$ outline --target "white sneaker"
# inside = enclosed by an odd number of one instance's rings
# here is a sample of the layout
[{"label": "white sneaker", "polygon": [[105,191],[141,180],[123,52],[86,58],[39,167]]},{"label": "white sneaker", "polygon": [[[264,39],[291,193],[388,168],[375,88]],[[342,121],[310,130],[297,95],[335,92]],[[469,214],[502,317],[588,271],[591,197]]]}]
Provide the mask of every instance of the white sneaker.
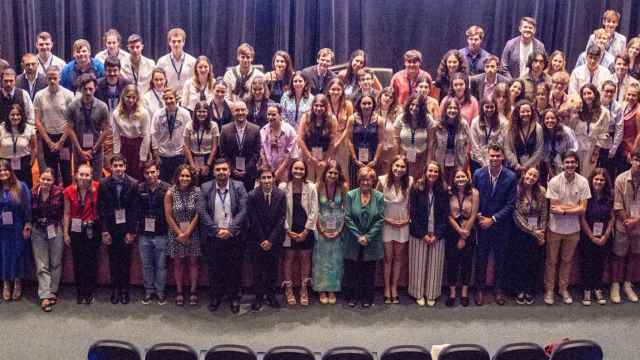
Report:
[{"label": "white sneaker", "polygon": [[610,296],[612,303],[616,304],[620,304],[621,300],[620,291],[620,284],[617,282],[615,282],[611,284]]},{"label": "white sneaker", "polygon": [[545,304],[549,305],[553,305],[554,303],[554,295],[553,291],[546,291],[544,295],[544,300]]},{"label": "white sneaker", "polygon": [[427,306],[431,307],[435,306],[436,302],[436,300],[434,299],[426,299],[428,300],[426,302]]},{"label": "white sneaker", "polygon": [[639,300],[638,296],[634,290],[633,288],[633,284],[629,281],[625,281],[623,285],[623,287],[625,294],[627,298],[630,302],[637,303]]},{"label": "white sneaker", "polygon": [[425,306],[425,300],[424,298],[420,298],[416,300],[417,305],[422,306],[420,307]]},{"label": "white sneaker", "polygon": [[559,292],[565,304],[570,305],[573,303],[573,300],[568,290],[564,290]]},{"label": "white sneaker", "polygon": [[597,303],[601,305],[605,305],[607,302],[607,301],[604,296],[603,292],[601,289],[597,289],[596,291],[595,289],[595,296]]},{"label": "white sneaker", "polygon": [[591,297],[591,291],[589,290],[584,290],[583,298],[582,303],[585,306],[589,306],[592,304]]}]

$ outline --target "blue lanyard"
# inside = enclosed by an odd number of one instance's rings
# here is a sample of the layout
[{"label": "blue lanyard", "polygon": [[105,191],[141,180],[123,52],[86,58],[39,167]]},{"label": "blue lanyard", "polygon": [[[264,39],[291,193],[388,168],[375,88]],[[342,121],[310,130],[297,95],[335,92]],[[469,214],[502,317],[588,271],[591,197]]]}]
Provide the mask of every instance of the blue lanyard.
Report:
[{"label": "blue lanyard", "polygon": [[185,60],[186,56],[183,54],[182,58],[180,60],[181,62],[179,70],[178,68],[177,70],[176,65],[174,61],[173,56],[170,55],[170,60],[173,68],[177,75],[177,80],[180,81],[181,74]]}]

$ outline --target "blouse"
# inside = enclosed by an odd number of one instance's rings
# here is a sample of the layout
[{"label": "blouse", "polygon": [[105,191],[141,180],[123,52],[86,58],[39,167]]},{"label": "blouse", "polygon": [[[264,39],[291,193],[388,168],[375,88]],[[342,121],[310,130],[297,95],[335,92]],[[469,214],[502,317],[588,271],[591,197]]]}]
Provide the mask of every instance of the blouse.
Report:
[{"label": "blouse", "polygon": [[218,126],[215,122],[211,121],[209,130],[208,131],[201,125],[197,132],[194,129],[193,122],[188,122],[184,129],[184,138],[190,140],[190,150],[193,155],[199,156],[208,155],[211,153],[213,145],[215,139],[219,138],[220,134]]},{"label": "blouse", "polygon": [[145,161],[148,157],[150,145],[150,117],[148,113],[145,109],[140,109],[140,117],[134,117],[133,114],[125,114],[118,111],[114,111],[112,124],[113,134],[113,150],[115,154],[121,153],[121,136],[129,139],[142,137],[142,141],[139,152],[140,160]]},{"label": "blouse", "polygon": [[4,124],[0,124],[0,158],[6,159],[19,158],[26,156],[31,155],[31,140],[35,135],[35,127],[26,123],[24,131],[20,133],[13,129],[11,131],[7,131]]},{"label": "blouse", "polygon": [[192,77],[185,82],[182,89],[181,102],[182,106],[191,111],[193,111],[197,102],[202,101],[209,103],[213,100],[213,91],[209,87],[205,85],[204,89],[200,89],[196,88],[195,79]]},{"label": "blouse", "polygon": [[[428,134],[430,125],[426,128],[422,128],[412,129],[410,125],[404,121],[404,114],[400,114],[395,121],[395,128],[400,130],[400,145],[405,152],[414,151],[417,153],[422,153],[426,151],[428,146]],[[432,124],[431,116],[428,116],[428,124]]]},{"label": "blouse", "polygon": [[290,91],[288,91],[283,94],[280,103],[283,109],[282,116],[283,120],[287,122],[295,128],[297,128],[302,115],[310,110],[312,102],[314,97],[310,94],[304,98],[304,96],[300,99],[299,103],[296,103],[295,95]]},{"label": "blouse", "polygon": [[49,195],[46,201],[42,201],[40,194],[40,186],[35,186],[32,190],[32,216],[38,224],[44,227],[50,224],[58,224],[62,221],[63,215],[63,208],[64,204],[62,187],[53,184],[50,189]]},{"label": "blouse", "polygon": [[516,135],[514,139],[511,129],[507,129],[505,145],[505,156],[509,164],[513,167],[519,165],[526,168],[527,167],[537,165],[542,159],[544,147],[544,133],[541,125],[535,122],[535,127],[533,132],[527,135],[523,132]]},{"label": "blouse", "polygon": [[[457,126],[449,128],[450,126],[443,119],[435,128],[435,145],[433,153],[434,160],[444,167],[465,167],[469,161],[468,150],[470,143],[470,132],[468,123],[461,118]],[[453,131],[453,139],[449,142],[449,132]]]},{"label": "blouse", "polygon": [[89,189],[88,189],[84,199],[80,198],[76,184],[69,186],[63,192],[65,201],[68,201],[70,205],[70,218],[78,218],[85,222],[96,221],[100,215],[97,208],[99,184],[97,181],[92,181]]},{"label": "blouse", "polygon": [[164,108],[164,101],[162,97],[162,93],[157,93],[155,90],[151,89],[143,95],[143,102],[144,106],[148,113],[151,119],[154,115],[159,109]]},{"label": "blouse", "polygon": [[488,149],[488,145],[493,144],[504,144],[505,135],[509,125],[504,117],[498,117],[498,125],[494,128],[490,127],[486,124],[480,122],[480,117],[476,117],[472,120],[470,128],[471,154],[471,158],[475,161],[481,164],[481,166],[485,166],[489,164]]},{"label": "blouse", "polygon": [[261,157],[274,171],[278,169],[284,161],[297,154],[297,148],[296,143],[297,135],[296,131],[289,123],[281,122],[280,131],[279,135],[276,137],[272,137],[269,123],[260,129],[261,151]]},{"label": "blouse", "polygon": [[548,220],[549,210],[548,201],[546,197],[546,190],[542,187],[540,187],[537,196],[534,198],[530,198],[526,196],[517,196],[514,214],[514,219],[517,227],[522,231],[530,235],[535,236],[535,231],[541,229],[546,229]]}]

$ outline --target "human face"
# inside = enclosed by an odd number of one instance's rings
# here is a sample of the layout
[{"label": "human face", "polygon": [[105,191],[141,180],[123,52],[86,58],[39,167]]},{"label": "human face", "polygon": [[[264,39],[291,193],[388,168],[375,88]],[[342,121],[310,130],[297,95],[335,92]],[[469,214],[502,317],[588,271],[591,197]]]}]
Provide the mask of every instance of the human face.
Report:
[{"label": "human face", "polygon": [[180,173],[178,179],[179,186],[183,189],[185,189],[190,186],[192,181],[192,177],[190,171],[187,169],[183,169]]},{"label": "human face", "polygon": [[512,99],[514,99],[518,97],[521,94],[522,90],[522,86],[520,82],[518,81],[516,81],[512,83],[509,89],[510,95]]},{"label": "human face", "polygon": [[133,58],[138,59],[142,56],[142,54],[144,47],[143,43],[139,41],[136,41],[136,42],[128,44],[127,47],[129,51],[129,52]]},{"label": "human face", "polygon": [[391,171],[395,179],[399,179],[407,173],[407,165],[405,161],[403,160],[397,160],[392,164],[392,167]]},{"label": "human face", "polygon": [[457,171],[455,174],[454,179],[454,183],[458,189],[462,189],[466,186],[469,181],[469,179],[466,173],[462,171]]},{"label": "human face", "polygon": [[9,119],[12,126],[12,127],[16,127],[20,124],[22,120],[22,116],[20,112],[16,109],[15,108],[11,110],[9,114]]},{"label": "human face", "polygon": [[497,73],[497,63],[494,61],[487,61],[485,65],[484,64],[484,69],[486,76],[490,78],[494,78]]},{"label": "human face", "polygon": [[446,60],[446,65],[449,72],[449,73],[453,73],[456,72],[460,64],[456,56],[452,55],[450,55]]},{"label": "human face", "polygon": [[380,98],[381,106],[386,107],[390,106],[392,104],[393,98],[387,93],[383,93]]},{"label": "human face", "polygon": [[120,177],[124,176],[126,170],[126,166],[124,162],[125,161],[114,161],[111,166],[112,171],[113,175],[117,177]]},{"label": "human face", "polygon": [[205,61],[199,61],[196,70],[199,76],[205,78],[210,72],[210,68],[209,64]]},{"label": "human face", "polygon": [[459,112],[458,106],[457,106],[455,102],[451,101],[447,106],[446,111],[447,117],[450,118],[454,118],[458,116]]},{"label": "human face", "polygon": [[175,35],[169,38],[169,46],[173,54],[182,56],[181,55],[185,44],[185,40],[181,36],[177,35]]},{"label": "human face", "polygon": [[636,44],[629,46],[627,50],[628,54],[631,59],[635,59],[640,53],[640,44]]},{"label": "human face", "polygon": [[369,176],[359,177],[358,182],[361,191],[368,192],[372,189],[373,183],[373,179]]},{"label": "human face", "polygon": [[476,35],[467,36],[466,41],[467,39],[467,46],[469,50],[473,53],[479,52],[482,41],[482,40],[480,36],[476,34]]},{"label": "human face", "polygon": [[284,57],[279,55],[274,58],[273,65],[276,72],[281,72],[285,71],[286,67],[287,67],[287,63]]},{"label": "human face", "polygon": [[91,180],[91,171],[90,167],[86,166],[80,166],[76,173],[76,182],[78,186],[82,189],[86,189],[89,187]]},{"label": "human face", "polygon": [[82,89],[82,95],[84,100],[88,101],[92,99],[94,95],[96,89],[96,85],[94,81],[93,81],[86,83]]},{"label": "human face", "polygon": [[456,79],[452,82],[452,86],[456,97],[461,98],[463,97],[466,89],[466,85],[464,80],[460,79]]},{"label": "human face", "polygon": [[359,87],[363,90],[367,91],[371,89],[372,88],[373,80],[371,74],[366,73],[360,77],[359,82]]},{"label": "human face", "polygon": [[566,173],[570,174],[574,174],[577,167],[578,166],[577,159],[571,156],[569,156],[563,160],[563,168]]},{"label": "human face", "polygon": [[88,64],[89,64],[90,58],[90,54],[91,56],[89,49],[85,46],[83,46],[75,50],[73,55],[75,60],[79,65],[84,66]]},{"label": "human face", "polygon": [[10,179],[11,175],[11,171],[8,167],[4,166],[0,166],[0,181],[7,181]]},{"label": "human face", "polygon": [[592,184],[594,189],[599,192],[603,190],[606,183],[606,178],[601,174],[596,174],[592,179]]},{"label": "human face", "polygon": [[619,20],[617,20],[613,18],[606,18],[604,19],[603,20],[603,26],[606,31],[611,34],[613,34],[617,28],[619,24]]},{"label": "human face", "polygon": [[273,187],[274,177],[272,172],[263,172],[260,176],[259,181],[261,188],[265,191],[270,192]]},{"label": "human face", "polygon": [[295,180],[302,180],[304,179],[306,166],[305,166],[304,162],[300,161],[296,161],[293,165],[291,171],[292,175]]},{"label": "human face", "polygon": [[253,57],[249,54],[242,53],[237,55],[237,58],[236,58],[241,69],[245,70],[249,70],[253,61]]},{"label": "human face", "polygon": [[273,125],[278,124],[280,123],[281,117],[281,116],[277,108],[273,106],[269,106],[271,107],[268,107],[266,116],[269,123]]},{"label": "human face", "polygon": [[119,51],[120,43],[118,40],[117,36],[113,35],[110,35],[106,37],[106,47],[108,51],[108,53],[112,55],[116,55]]},{"label": "human face", "polygon": [[536,90],[535,99],[538,105],[546,105],[547,101],[547,95],[545,89],[542,87],[537,87]]},{"label": "human face", "polygon": [[565,66],[565,62],[563,56],[559,54],[557,54],[552,58],[550,62],[551,64],[551,68],[554,73],[560,71],[564,70]]},{"label": "human face", "polygon": [[200,122],[204,122],[208,117],[208,109],[205,107],[201,107],[197,109],[196,114],[196,119],[200,121]]},{"label": "human face", "polygon": [[409,107],[409,110],[411,114],[415,116],[417,114],[418,110],[418,99],[414,99],[411,103]]},{"label": "human face", "polygon": [[319,116],[324,115],[324,114],[326,111],[327,110],[325,104],[319,101],[314,101],[312,107],[314,114]]},{"label": "human face", "polygon": [[136,92],[132,90],[128,90],[124,97],[124,103],[125,107],[129,109],[133,109],[136,105],[138,101],[138,96]]},{"label": "human face", "polygon": [[594,71],[597,67],[599,63],[600,59],[600,57],[595,55],[587,55],[586,58],[586,64],[588,69],[592,71]]},{"label": "human face", "polygon": [[619,80],[620,79],[624,79],[628,72],[629,67],[628,66],[623,59],[617,58],[615,61],[614,69],[615,73]]},{"label": "human face", "polygon": [[298,75],[294,76],[292,84],[295,91],[302,92],[305,86],[306,85],[305,80],[299,73]]},{"label": "human face", "polygon": [[526,40],[531,40],[533,37],[535,33],[536,29],[534,25],[529,23],[525,21],[522,21],[519,27],[519,31],[522,37]]},{"label": "human face", "polygon": [[408,73],[412,75],[417,75],[419,71],[421,65],[421,61],[416,58],[412,58],[414,59],[406,60],[404,62],[405,68]]},{"label": "human face", "polygon": [[553,81],[552,84],[552,91],[558,95],[565,93],[565,92],[567,85],[565,82],[561,81]]},{"label": "human face", "polygon": [[37,60],[35,56],[26,56],[22,62],[22,67],[26,74],[30,76],[35,76],[37,73],[38,64]]},{"label": "human face", "polygon": [[51,187],[53,183],[53,177],[51,173],[49,172],[44,172],[40,174],[39,180],[40,188],[44,190],[49,190]]},{"label": "human face", "polygon": [[15,75],[11,74],[6,74],[2,76],[2,83],[3,89],[7,92],[8,92],[12,91],[15,86]]},{"label": "human face", "polygon": [[224,85],[220,84],[219,84],[214,87],[214,98],[217,100],[223,100],[226,94],[226,89],[227,89]]},{"label": "human face", "polygon": [[503,152],[490,149],[489,149],[488,153],[489,157],[489,163],[490,167],[495,169],[499,168],[502,164],[503,158],[504,157]]},{"label": "human face", "polygon": [[264,98],[265,91],[264,86],[262,83],[256,83],[252,85],[252,90],[251,90],[255,99],[260,100]]},{"label": "human face", "polygon": [[329,89],[329,95],[333,100],[337,99],[342,95],[343,91],[342,87],[336,83],[334,83]]},{"label": "human face", "polygon": [[144,177],[148,184],[153,184],[157,183],[159,176],[159,171],[156,166],[152,166],[150,167],[144,171]]},{"label": "human face", "polygon": [[215,164],[213,171],[214,171],[214,175],[218,183],[225,183],[228,181],[230,174],[230,169],[229,164],[225,163]]},{"label": "human face", "polygon": [[605,105],[609,105],[613,100],[616,90],[616,86],[610,85],[605,85],[603,89],[601,94],[602,104]]},{"label": "human face", "polygon": [[36,46],[38,53],[47,57],[51,54],[53,43],[51,39],[42,39],[38,38],[36,42]]},{"label": "human face", "polygon": [[506,107],[507,99],[508,99],[506,95],[504,94],[496,94],[495,98],[497,104],[500,109],[504,109]]},{"label": "human face", "polygon": [[364,67],[364,57],[361,55],[357,55],[359,56],[354,57],[351,63],[352,68],[354,72],[356,72]]},{"label": "human face", "polygon": [[332,56],[328,54],[324,54],[317,59],[317,63],[319,67],[322,71],[326,71],[332,64]]},{"label": "human face", "polygon": [[630,87],[629,87],[626,94],[625,99],[629,104],[633,106],[638,103],[639,97],[639,92],[636,88]]},{"label": "human face", "polygon": [[246,104],[243,102],[238,102],[233,105],[233,107],[232,112],[235,120],[240,122],[245,121],[248,114],[248,110]]},{"label": "human face", "polygon": [[429,164],[426,170],[426,176],[427,180],[430,184],[434,184],[439,178],[440,176],[440,171],[438,166],[434,164]]},{"label": "human face", "polygon": [[630,160],[631,167],[631,171],[635,174],[637,174],[639,171],[640,173],[640,158],[632,157],[634,156],[629,156]]},{"label": "human face", "polygon": [[588,105],[592,105],[594,101],[595,96],[594,92],[589,88],[587,87],[582,90],[582,100]]},{"label": "human face", "polygon": [[361,101],[360,105],[363,113],[368,114],[372,113],[373,111],[373,101],[370,96],[365,96]]},{"label": "human face", "polygon": [[171,111],[175,111],[177,107],[177,101],[175,95],[172,93],[166,92],[168,93],[163,94],[163,98],[166,108]]},{"label": "human face", "polygon": [[537,55],[533,60],[531,64],[531,69],[534,74],[541,74],[544,69],[544,57],[541,55]]},{"label": "human face", "polygon": [[483,112],[484,112],[486,116],[490,117],[494,115],[496,111],[496,106],[492,103],[487,103],[483,104]]},{"label": "human face", "polygon": [[553,112],[547,112],[544,117],[544,124],[547,129],[555,129],[558,123],[558,120],[556,116]]},{"label": "human face", "polygon": [[524,105],[520,106],[519,111],[520,118],[523,123],[527,123],[531,120],[532,112],[531,106],[527,105]]},{"label": "human face", "polygon": [[609,38],[608,34],[601,34],[595,37],[595,43],[601,47],[604,48],[606,48],[607,43],[608,45]]},{"label": "human face", "polygon": [[166,79],[164,75],[161,73],[154,73],[152,80],[153,81],[154,89],[157,91],[162,91],[165,87],[166,83]]},{"label": "human face", "polygon": [[417,93],[420,95],[424,96],[428,96],[430,92],[430,84],[426,81],[421,81],[417,86]]},{"label": "human face", "polygon": [[336,167],[331,167],[326,171],[325,182],[328,184],[336,184],[337,182],[339,177],[339,173]]},{"label": "human face", "polygon": [[116,81],[120,75],[120,68],[116,66],[107,66],[106,69],[106,74],[107,80]]},{"label": "human face", "polygon": [[538,170],[534,168],[529,168],[526,172],[523,176],[524,176],[524,184],[530,187],[537,183],[537,182],[539,178],[539,174]]}]

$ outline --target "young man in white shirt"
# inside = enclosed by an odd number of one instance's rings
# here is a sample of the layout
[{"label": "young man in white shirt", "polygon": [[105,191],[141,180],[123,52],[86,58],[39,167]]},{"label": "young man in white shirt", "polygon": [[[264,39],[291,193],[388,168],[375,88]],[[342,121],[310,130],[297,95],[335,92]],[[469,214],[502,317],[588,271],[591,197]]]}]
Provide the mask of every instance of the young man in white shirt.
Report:
[{"label": "young man in white shirt", "polygon": [[[621,14],[615,10],[611,10],[604,11],[602,18],[602,23],[603,27],[609,34],[609,40],[605,46],[605,50],[615,56],[625,53],[626,49],[627,39],[624,35],[620,34],[616,30],[620,22]],[[587,48],[595,42],[595,36],[592,34],[589,38],[587,44]]]},{"label": "young man in white shirt", "polygon": [[255,56],[255,52],[252,46],[247,43],[241,43],[236,50],[236,57],[238,65],[230,68],[225,72],[224,79],[228,89],[228,98],[234,100],[242,100],[245,94],[249,93],[251,84],[254,78],[260,76],[264,76],[262,72],[252,66],[253,61]]},{"label": "young man in white shirt", "polygon": [[152,60],[142,55],[144,47],[143,38],[137,34],[131,34],[127,41],[127,46],[130,55],[121,61],[121,75],[126,79],[137,87],[140,94],[144,94],[149,88],[152,72],[155,67],[155,62]]},{"label": "young man in white shirt", "polygon": [[119,32],[115,29],[110,29],[105,32],[103,36],[103,40],[105,45],[105,49],[97,53],[94,57],[103,64],[108,56],[115,56],[121,61],[125,58],[130,54],[120,48],[121,42],[121,36]]},{"label": "young man in white shirt", "polygon": [[168,87],[179,93],[182,89],[186,80],[192,76],[194,70],[196,59],[188,53],[184,52],[184,48],[187,36],[185,31],[180,28],[173,28],[167,32],[167,40],[171,52],[159,58],[157,62],[157,66],[165,70],[167,77]]},{"label": "young man in white shirt", "polygon": [[53,65],[58,66],[61,70],[66,64],[66,62],[52,53],[53,43],[52,38],[50,33],[46,32],[39,32],[36,37],[36,43],[38,66],[38,72],[45,75],[46,69]]},{"label": "young man in white shirt", "polygon": [[172,89],[166,89],[163,94],[163,98],[165,107],[157,111],[154,115],[151,122],[151,130],[152,148],[154,159],[160,163],[160,176],[161,180],[168,182],[172,179],[176,168],[181,164],[185,163],[184,148],[184,130],[187,124],[191,119],[190,113],[185,109],[178,105],[176,92]]},{"label": "young man in white shirt", "polygon": [[611,79],[612,75],[608,69],[599,64],[602,54],[604,50],[599,46],[594,44],[589,47],[587,51],[586,60],[584,65],[575,68],[571,74],[569,85],[569,95],[579,95],[579,90],[584,84],[591,83],[599,89],[605,81]]}]

